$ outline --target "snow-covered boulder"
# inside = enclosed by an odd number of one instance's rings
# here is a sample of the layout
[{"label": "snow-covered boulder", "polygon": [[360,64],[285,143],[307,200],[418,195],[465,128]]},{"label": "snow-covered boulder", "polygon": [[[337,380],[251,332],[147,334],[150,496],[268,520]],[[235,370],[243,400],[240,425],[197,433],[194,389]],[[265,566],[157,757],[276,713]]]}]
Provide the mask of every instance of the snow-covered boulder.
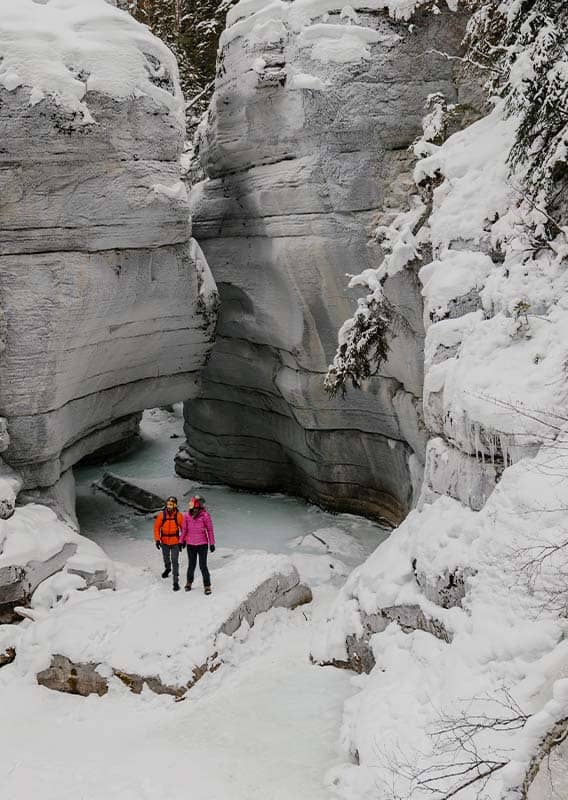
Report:
[{"label": "snow-covered boulder", "polygon": [[184,135],[183,101],[174,57],[164,45],[126,13],[101,0],[52,0],[48,3],[0,1],[0,257],[2,409],[10,438],[2,456],[24,476],[24,488],[50,490],[75,462],[100,447],[131,438],[137,430],[140,413],[145,407],[175,402],[195,393],[198,375],[211,345],[215,316],[215,288],[202,253],[191,237],[187,193],[180,179],[180,158]]},{"label": "snow-covered boulder", "polygon": [[295,568],[287,557],[262,554],[240,555],[215,573],[213,595],[207,597],[198,591],[173,595],[170,586],[159,583],[147,588],[78,595],[65,605],[54,609],[46,618],[34,624],[29,633],[35,644],[35,654],[31,654],[23,640],[21,650],[23,663],[31,657],[39,683],[53,689],[82,695],[107,693],[109,677],[116,676],[137,694],[146,686],[156,692],[181,696],[208,671],[214,671],[222,662],[224,641],[239,630],[253,625],[256,616],[275,607],[292,608],[312,600],[310,588],[302,584]]},{"label": "snow-covered boulder", "polygon": [[105,588],[114,586],[114,570],[111,562],[97,545],[81,536],[72,528],[60,521],[52,510],[40,505],[30,504],[16,509],[9,519],[0,521],[0,622],[9,622],[20,618],[17,608],[29,606],[37,586],[63,569],[81,579],[83,585]]},{"label": "snow-covered boulder", "polygon": [[[549,797],[540,793],[514,794],[525,780],[525,792],[554,744],[554,738],[566,732],[566,679],[568,659],[562,610],[565,602],[565,565],[561,549],[565,538],[565,510],[568,506],[568,459],[552,444],[532,460],[526,459],[504,471],[503,477],[482,510],[476,513],[448,496],[411,513],[405,521],[347,581],[327,622],[316,632],[311,655],[318,663],[334,663],[370,673],[357,694],[346,704],[342,737],[347,754],[359,761],[337,768],[333,779],[339,797],[367,796],[378,783],[393,784],[398,795],[405,796],[417,771],[433,776],[447,754],[444,748],[460,746],[451,737],[461,723],[470,730],[472,749],[485,760],[498,752],[505,768],[487,785],[486,796],[492,800]],[[448,608],[443,591],[438,597],[425,591],[415,576],[424,575],[432,591],[439,575],[455,573],[465,562],[470,568],[461,602]],[[387,618],[389,610],[413,606],[422,617],[440,621],[446,636],[406,618]],[[542,542],[561,544],[560,550],[538,562]],[[452,786],[451,777],[439,773],[437,786]],[[547,468],[553,458],[555,478],[551,483]],[[396,769],[402,763],[415,765],[412,770]],[[493,719],[512,720],[506,724],[490,724]],[[553,753],[557,770],[562,752]],[[447,732],[441,737],[435,736],[443,727]],[[545,769],[538,784],[545,785]],[[414,792],[418,799],[427,793]]]},{"label": "snow-covered boulder", "polygon": [[431,92],[442,91],[450,101],[458,99],[453,62],[432,51],[458,52],[464,28],[464,17],[441,7],[439,15],[418,14],[410,27],[399,3],[363,2],[345,6],[332,0],[301,0],[263,4],[243,0],[230,9],[221,42],[215,96],[196,143],[205,179],[192,189],[191,202],[195,234],[203,248],[219,286],[222,303],[217,343],[207,366],[202,391],[186,405],[187,446],[176,463],[180,475],[256,488],[276,487],[312,498],[321,504],[399,521],[410,507],[424,460],[426,438],[421,416],[423,369],[422,289],[414,272],[403,269],[389,280],[387,290],[396,314],[390,357],[381,374],[345,399],[328,399],[322,383],[336,346],[337,330],[353,308],[353,293],[347,289],[346,275],[379,265],[383,256],[379,242],[369,239],[376,226],[390,223],[394,210],[405,206],[412,186],[410,145],[419,133],[424,101]]}]

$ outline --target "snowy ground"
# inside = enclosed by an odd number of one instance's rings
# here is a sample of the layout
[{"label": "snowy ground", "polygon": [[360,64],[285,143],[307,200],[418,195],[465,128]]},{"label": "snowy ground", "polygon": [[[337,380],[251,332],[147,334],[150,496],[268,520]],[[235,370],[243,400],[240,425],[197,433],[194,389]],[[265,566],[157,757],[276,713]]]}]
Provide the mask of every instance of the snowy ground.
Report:
[{"label": "snowy ground", "polygon": [[[313,626],[326,615],[337,593],[340,574],[360,562],[387,534],[368,521],[349,516],[333,516],[295,500],[278,496],[252,496],[217,487],[203,487],[216,525],[219,549],[211,561],[215,568],[240,549],[261,549],[292,554],[303,575],[311,574],[315,590],[315,602],[291,612],[280,608],[259,616],[254,627],[224,652],[225,664],[215,673],[206,675],[181,703],[146,691],[139,697],[111,679],[111,692],[103,698],[67,696],[36,685],[34,672],[25,670],[26,659],[0,669],[0,708],[9,724],[0,728],[0,783],[5,795],[23,800],[39,797],[43,800],[142,800],[190,798],[197,800],[323,800],[332,796],[325,775],[344,760],[337,746],[344,702],[355,692],[350,672],[310,665],[309,654]],[[101,473],[101,468],[78,469],[78,511],[83,533],[96,540],[117,560],[120,586],[140,589],[155,586],[162,563],[151,542],[151,520],[119,505],[102,493],[93,493],[89,484]],[[180,441],[169,437],[181,429],[180,415],[157,411],[145,415],[143,449],[110,468],[121,475],[148,482],[148,487],[165,494],[175,491],[181,499],[189,484],[173,477],[172,455]],[[171,603],[192,601],[192,595],[171,594]],[[223,591],[213,576],[215,591]]]}]

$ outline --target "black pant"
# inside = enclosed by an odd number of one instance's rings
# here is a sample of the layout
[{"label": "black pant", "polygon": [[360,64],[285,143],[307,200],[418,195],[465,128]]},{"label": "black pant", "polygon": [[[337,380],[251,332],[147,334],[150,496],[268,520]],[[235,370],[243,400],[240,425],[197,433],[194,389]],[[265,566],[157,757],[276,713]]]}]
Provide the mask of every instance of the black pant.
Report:
[{"label": "black pant", "polygon": [[162,542],[161,547],[165,569],[169,572],[172,571],[172,565],[173,567],[173,579],[174,583],[178,583],[179,579],[179,544],[171,545],[167,545]]},{"label": "black pant", "polygon": [[203,544],[201,545],[187,545],[188,559],[187,582],[191,583],[193,582],[197,559],[199,557],[199,565],[203,580],[204,587],[207,587],[211,585],[211,580],[209,571],[207,567],[208,544]]}]

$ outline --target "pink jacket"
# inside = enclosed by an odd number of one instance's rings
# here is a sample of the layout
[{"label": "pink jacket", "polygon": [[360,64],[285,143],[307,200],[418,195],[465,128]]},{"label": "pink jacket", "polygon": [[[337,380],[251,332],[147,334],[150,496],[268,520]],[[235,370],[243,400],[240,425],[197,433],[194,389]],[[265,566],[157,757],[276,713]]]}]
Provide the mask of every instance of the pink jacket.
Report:
[{"label": "pink jacket", "polygon": [[196,517],[192,517],[188,512],[183,515],[182,531],[180,537],[180,543],[184,543],[190,545],[200,545],[204,544],[215,545],[214,531],[210,515],[206,510],[201,509]]}]

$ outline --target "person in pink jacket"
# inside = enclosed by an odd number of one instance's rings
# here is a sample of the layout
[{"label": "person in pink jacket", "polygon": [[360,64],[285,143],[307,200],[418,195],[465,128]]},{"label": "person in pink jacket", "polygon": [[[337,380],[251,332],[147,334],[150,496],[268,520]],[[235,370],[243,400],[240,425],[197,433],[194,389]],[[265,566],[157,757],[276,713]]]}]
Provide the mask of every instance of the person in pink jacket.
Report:
[{"label": "person in pink jacket", "polygon": [[211,518],[205,507],[205,502],[203,497],[196,495],[189,500],[188,512],[184,514],[179,544],[187,546],[188,560],[187,580],[184,591],[190,591],[192,587],[197,560],[199,558],[199,566],[203,578],[204,592],[207,595],[211,594],[211,579],[207,564],[208,549],[212,554],[215,550],[215,543],[214,532]]}]

